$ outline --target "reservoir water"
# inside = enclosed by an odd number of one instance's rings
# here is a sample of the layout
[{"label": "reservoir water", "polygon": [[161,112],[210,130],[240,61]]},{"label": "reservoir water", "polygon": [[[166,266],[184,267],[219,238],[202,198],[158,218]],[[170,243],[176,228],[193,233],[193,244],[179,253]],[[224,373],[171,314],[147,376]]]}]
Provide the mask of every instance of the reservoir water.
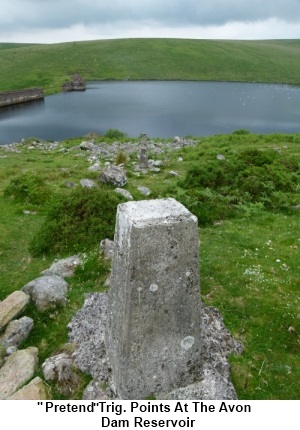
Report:
[{"label": "reservoir water", "polygon": [[0,145],[19,141],[23,138],[36,137],[46,140],[61,140],[71,137],[82,136],[90,132],[95,132],[102,135],[110,128],[116,128],[135,138],[144,132],[150,137],[199,136],[230,133],[237,129],[247,129],[254,133],[293,133],[300,132],[300,88],[288,85],[244,83],[210,82],[147,81],[123,82],[89,82],[85,92],[61,93],[46,97],[44,101],[40,101],[0,108]]}]

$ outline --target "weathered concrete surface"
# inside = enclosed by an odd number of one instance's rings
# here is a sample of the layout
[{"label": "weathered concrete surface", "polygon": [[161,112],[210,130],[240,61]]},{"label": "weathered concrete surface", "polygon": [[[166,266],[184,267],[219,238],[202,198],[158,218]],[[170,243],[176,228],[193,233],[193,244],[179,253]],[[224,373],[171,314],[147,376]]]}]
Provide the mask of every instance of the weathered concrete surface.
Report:
[{"label": "weathered concrete surface", "polygon": [[34,100],[43,99],[44,97],[43,89],[39,88],[33,88],[31,89],[27,89],[16,91],[4,92],[0,93],[0,107],[3,106],[7,106],[15,104],[22,103]]},{"label": "weathered concrete surface", "polygon": [[30,296],[21,291],[16,291],[11,294],[4,300],[0,304],[0,331],[11,321],[23,311],[29,302],[30,300]]},{"label": "weathered concrete surface", "polygon": [[29,380],[32,378],[38,362],[38,349],[34,347],[30,347],[24,350],[19,350],[14,353],[8,358],[3,366],[0,370],[0,399],[5,399],[10,396]]},{"label": "weathered concrete surface", "polygon": [[[196,382],[185,387],[174,389],[169,393],[163,392],[164,387],[154,395],[156,399],[189,400],[236,400],[237,396],[230,379],[230,366],[227,358],[231,354],[240,355],[243,351],[243,345],[234,339],[226,328],[221,313],[215,308],[202,304],[201,310],[202,322],[202,360],[203,364],[201,374]],[[112,381],[112,376],[104,342],[104,336],[107,314],[108,298],[106,293],[92,293],[86,295],[84,306],[76,313],[68,327],[70,331],[70,342],[76,347],[72,354],[75,358],[75,363],[82,371],[91,375],[93,379],[86,388],[83,395],[83,400],[96,400],[115,399],[116,395]]]},{"label": "weathered concrete surface", "polygon": [[196,381],[201,373],[201,307],[199,290],[198,241],[197,219],[182,205],[173,199],[165,199],[123,203],[118,207],[111,281],[110,301],[106,334],[107,350],[113,373],[113,380],[118,398],[131,399],[141,399],[159,391],[170,391],[178,387],[184,387]]}]

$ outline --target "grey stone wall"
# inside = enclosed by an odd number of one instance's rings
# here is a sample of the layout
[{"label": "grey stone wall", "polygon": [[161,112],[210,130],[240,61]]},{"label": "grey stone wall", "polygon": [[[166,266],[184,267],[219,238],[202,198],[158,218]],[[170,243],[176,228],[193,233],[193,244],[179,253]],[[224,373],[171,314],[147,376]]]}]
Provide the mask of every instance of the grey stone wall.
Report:
[{"label": "grey stone wall", "polygon": [[4,92],[0,93],[0,107],[5,106],[26,102],[39,99],[43,99],[44,97],[43,89],[39,88],[33,88],[31,89],[22,90],[18,91]]}]

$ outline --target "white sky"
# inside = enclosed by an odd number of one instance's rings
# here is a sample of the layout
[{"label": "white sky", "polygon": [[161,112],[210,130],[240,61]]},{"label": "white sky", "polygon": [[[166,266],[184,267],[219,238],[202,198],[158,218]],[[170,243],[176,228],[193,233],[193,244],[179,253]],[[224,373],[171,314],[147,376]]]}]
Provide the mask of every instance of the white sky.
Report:
[{"label": "white sky", "polygon": [[56,43],[70,41],[141,37],[158,37],[206,39],[300,39],[300,0],[144,0],[0,0],[0,42]]}]

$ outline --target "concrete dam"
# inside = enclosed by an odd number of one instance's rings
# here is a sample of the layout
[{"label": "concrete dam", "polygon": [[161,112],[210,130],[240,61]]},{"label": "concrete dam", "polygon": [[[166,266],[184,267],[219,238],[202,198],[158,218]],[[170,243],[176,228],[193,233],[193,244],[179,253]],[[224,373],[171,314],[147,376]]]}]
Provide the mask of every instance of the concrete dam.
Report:
[{"label": "concrete dam", "polygon": [[16,104],[22,103],[35,100],[42,99],[44,98],[44,94],[43,89],[39,88],[31,88],[33,89],[28,89],[16,91],[4,92],[0,93],[0,107],[13,105]]}]

